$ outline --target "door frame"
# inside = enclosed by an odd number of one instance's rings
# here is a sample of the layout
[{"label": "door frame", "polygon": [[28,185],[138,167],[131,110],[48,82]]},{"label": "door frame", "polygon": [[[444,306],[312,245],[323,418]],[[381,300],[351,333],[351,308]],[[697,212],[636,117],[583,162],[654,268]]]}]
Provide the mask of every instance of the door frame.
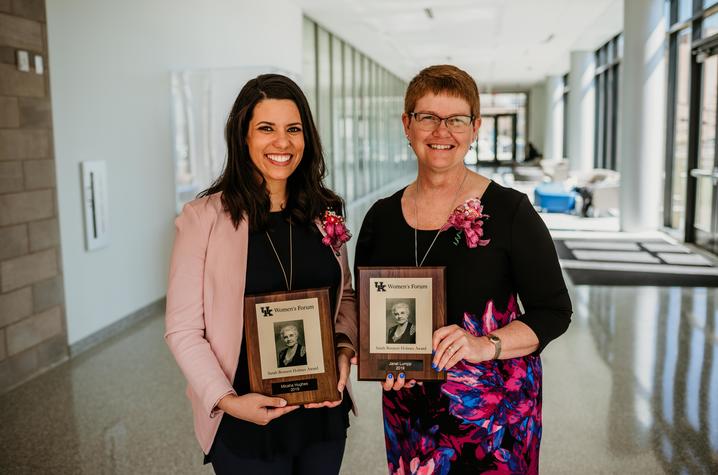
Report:
[{"label": "door frame", "polygon": [[[698,177],[695,173],[698,168],[698,163],[700,151],[700,131],[701,127],[703,80],[703,63],[709,56],[718,56],[718,34],[694,43],[692,50],[689,117],[688,158],[687,168],[688,174],[686,186],[685,234],[684,238],[685,242],[696,244],[696,231],[695,227]],[[718,172],[718,95],[717,93],[716,114],[716,138],[714,145],[714,167]],[[718,230],[718,204],[714,204],[711,227],[714,233]],[[698,245],[703,249],[713,253],[718,253],[718,245],[714,245],[712,249]]]},{"label": "door frame", "polygon": [[[482,124],[489,120],[493,121],[493,146],[494,155],[493,160],[479,159],[479,146],[478,148],[479,135],[474,143],[476,154],[477,164],[485,163],[492,163],[496,165],[504,163],[515,162],[517,161],[517,130],[518,122],[517,118],[518,114],[514,112],[487,114],[481,116]],[[510,117],[512,124],[512,158],[509,160],[500,160],[498,157],[498,122],[500,117]]]}]

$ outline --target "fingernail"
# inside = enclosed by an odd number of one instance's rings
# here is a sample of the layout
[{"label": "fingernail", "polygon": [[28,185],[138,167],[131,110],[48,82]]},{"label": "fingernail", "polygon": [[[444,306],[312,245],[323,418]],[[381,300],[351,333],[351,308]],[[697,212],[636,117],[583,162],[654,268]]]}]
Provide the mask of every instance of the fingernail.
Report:
[{"label": "fingernail", "polygon": [[389,373],[387,377],[389,378],[387,379],[393,379],[393,374],[391,373]]},{"label": "fingernail", "polygon": [[400,373],[399,376],[399,378],[403,379],[404,377],[405,379],[405,375],[404,373]]},{"label": "fingernail", "polygon": [[431,365],[433,369],[437,369],[437,366],[433,361]]},{"label": "fingernail", "polygon": [[432,351],[432,355],[435,354],[435,350],[433,348]]}]

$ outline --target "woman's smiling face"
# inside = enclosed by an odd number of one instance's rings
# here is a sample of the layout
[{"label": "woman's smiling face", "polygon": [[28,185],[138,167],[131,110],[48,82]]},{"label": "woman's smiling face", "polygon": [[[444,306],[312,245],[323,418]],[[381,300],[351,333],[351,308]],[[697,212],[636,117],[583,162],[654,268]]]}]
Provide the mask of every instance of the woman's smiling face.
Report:
[{"label": "woman's smiling face", "polygon": [[267,182],[285,182],[298,166],[302,159],[305,143],[300,113],[296,105],[292,100],[282,99],[265,99],[256,104],[250,121],[246,138],[251,159],[253,163]]},{"label": "woman's smiling face", "polygon": [[[402,116],[405,132],[417,157],[419,164],[437,170],[449,169],[459,163],[463,164],[463,160],[476,136],[480,125],[480,119],[476,118],[465,132],[450,132],[443,120],[436,129],[432,131],[423,130],[418,127],[414,119],[405,114]],[[418,99],[412,112],[431,114],[443,118],[460,115],[471,116],[471,108],[468,102],[461,98],[443,93],[437,94],[429,93]]]}]

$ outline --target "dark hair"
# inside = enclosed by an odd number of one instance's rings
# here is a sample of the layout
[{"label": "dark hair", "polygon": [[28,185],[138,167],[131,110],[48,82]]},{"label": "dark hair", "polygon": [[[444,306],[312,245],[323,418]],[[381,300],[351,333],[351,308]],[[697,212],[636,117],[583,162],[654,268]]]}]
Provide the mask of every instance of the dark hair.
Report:
[{"label": "dark hair", "polygon": [[474,79],[466,72],[453,65],[434,65],[426,68],[419,72],[411,81],[407,89],[405,96],[404,112],[408,114],[414,111],[417,101],[428,93],[438,94],[443,93],[466,100],[471,109],[471,113],[475,118],[480,116],[480,95]]},{"label": "dark hair", "polygon": [[199,193],[198,198],[220,192],[224,210],[230,214],[235,229],[246,215],[250,228],[257,230],[267,229],[270,209],[270,201],[264,178],[251,159],[246,138],[254,109],[258,103],[265,99],[284,99],[294,101],[300,113],[305,145],[302,160],[287,181],[287,200],[283,214],[296,223],[307,224],[320,217],[326,209],[331,208],[336,212],[343,214],[343,200],[324,185],[323,180],[326,174],[326,168],[319,136],[306,97],[296,83],[288,77],[277,74],[263,74],[247,82],[238,94],[226,123],[225,134],[227,145],[227,160],[223,172],[209,188]]}]

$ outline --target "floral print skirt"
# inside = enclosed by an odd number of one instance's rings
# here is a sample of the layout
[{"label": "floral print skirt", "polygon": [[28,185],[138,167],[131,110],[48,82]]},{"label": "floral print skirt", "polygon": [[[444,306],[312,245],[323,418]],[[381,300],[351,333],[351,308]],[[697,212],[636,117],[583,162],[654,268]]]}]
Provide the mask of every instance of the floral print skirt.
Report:
[{"label": "floral print skirt", "polygon": [[[398,391],[385,391],[383,395],[383,414],[389,473],[393,475],[468,474],[537,474],[541,433],[541,362],[538,356],[531,356],[473,364],[461,362],[447,372],[447,381],[443,383],[429,383]],[[464,329],[476,336],[485,335],[516,318],[518,309],[512,297],[506,314],[497,312],[490,301],[481,320],[470,314],[464,314]]]}]

